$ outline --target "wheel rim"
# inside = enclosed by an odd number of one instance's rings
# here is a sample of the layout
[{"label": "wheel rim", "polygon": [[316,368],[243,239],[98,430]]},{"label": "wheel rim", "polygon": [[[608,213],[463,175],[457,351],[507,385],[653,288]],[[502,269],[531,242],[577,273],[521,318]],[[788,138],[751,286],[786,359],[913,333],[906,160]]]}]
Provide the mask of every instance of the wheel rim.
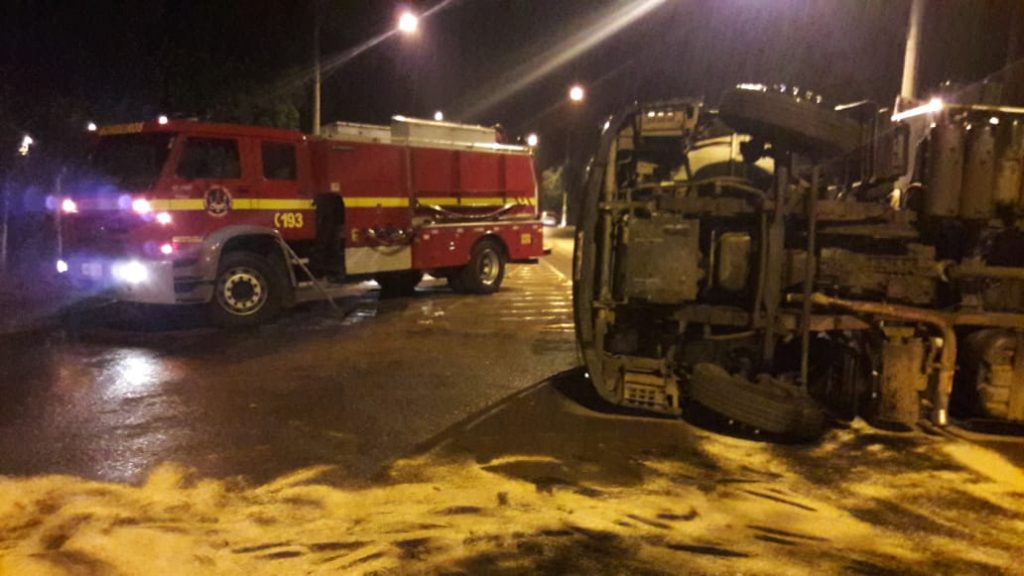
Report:
[{"label": "wheel rim", "polygon": [[478,270],[478,273],[481,284],[485,286],[493,286],[497,281],[501,271],[501,265],[500,258],[494,250],[486,249],[481,253]]},{"label": "wheel rim", "polygon": [[244,267],[237,267],[229,270],[222,274],[218,287],[217,294],[218,301],[222,308],[231,314],[239,316],[248,316],[256,313],[263,308],[267,300],[268,288],[266,281],[262,274],[255,269]]}]

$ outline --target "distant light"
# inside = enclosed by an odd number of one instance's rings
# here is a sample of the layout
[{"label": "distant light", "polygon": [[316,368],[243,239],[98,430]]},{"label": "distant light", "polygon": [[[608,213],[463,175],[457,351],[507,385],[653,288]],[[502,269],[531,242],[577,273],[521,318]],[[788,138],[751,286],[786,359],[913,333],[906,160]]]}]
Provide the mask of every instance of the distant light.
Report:
[{"label": "distant light", "polygon": [[172,223],[172,216],[167,212],[161,212],[156,215],[156,220],[159,224],[164,225],[168,225]]},{"label": "distant light", "polygon": [[159,125],[166,125],[169,121],[167,116],[165,115],[160,115],[157,120]]},{"label": "distant light", "polygon": [[29,154],[30,148],[34,143],[33,139],[29,134],[25,134],[22,139],[17,153],[21,156],[26,156]]},{"label": "distant light", "polygon": [[539,141],[538,135],[535,133],[531,133],[527,135],[526,140],[527,145],[532,148],[537,146]]},{"label": "distant light", "polygon": [[736,86],[741,90],[757,91],[764,92],[768,90],[767,86],[763,84],[753,83],[742,83]]},{"label": "distant light", "polygon": [[139,284],[148,280],[149,274],[147,269],[141,262],[132,261],[116,263],[112,268],[112,274],[114,278],[122,282],[130,284]]},{"label": "distant light", "polygon": [[66,261],[62,259],[58,259],[56,262],[56,270],[60,275],[65,273],[70,269]]},{"label": "distant light", "polygon": [[570,88],[569,93],[569,97],[571,101],[576,102],[582,102],[585,96],[585,92],[583,87],[579,84],[575,84]]},{"label": "distant light", "polygon": [[138,198],[133,200],[131,206],[133,211],[141,215],[150,213],[152,209],[151,203],[147,200],[142,198]]},{"label": "distant light", "polygon": [[433,116],[434,120],[439,122],[444,120],[444,115],[442,111],[436,111]]},{"label": "distant light", "polygon": [[909,118],[925,114],[936,113],[942,111],[944,104],[940,98],[933,98],[927,103],[904,111],[893,115],[891,118],[892,121],[900,121]]},{"label": "distant light", "polygon": [[611,119],[607,119],[602,126],[602,133],[607,132],[607,131],[610,127],[611,123]]},{"label": "distant light", "polygon": [[77,204],[73,199],[69,198],[65,198],[61,204],[61,210],[63,213],[70,214],[78,213],[78,208]]},{"label": "distant light", "polygon": [[87,130],[90,132],[94,132],[98,130],[98,126],[93,122],[89,122],[87,125]]},{"label": "distant light", "polygon": [[415,33],[418,29],[419,18],[416,15],[409,11],[405,11],[400,16],[398,22],[398,30],[404,34],[410,34]]},{"label": "distant light", "polygon": [[1001,122],[1000,121],[998,117],[993,116],[989,118],[989,124],[993,125],[997,125]]},{"label": "distant light", "polygon": [[174,250],[174,246],[170,243],[165,243],[160,246],[160,252],[164,255],[169,255],[173,254]]}]

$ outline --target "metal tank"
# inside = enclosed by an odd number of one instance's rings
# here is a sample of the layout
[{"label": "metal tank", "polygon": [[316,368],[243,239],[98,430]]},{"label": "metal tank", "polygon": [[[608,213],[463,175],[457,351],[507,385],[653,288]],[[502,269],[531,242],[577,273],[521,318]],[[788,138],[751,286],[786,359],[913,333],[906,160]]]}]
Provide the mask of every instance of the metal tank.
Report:
[{"label": "metal tank", "polygon": [[995,138],[994,127],[986,123],[973,125],[968,132],[963,181],[960,200],[960,217],[970,220],[988,220],[994,215],[993,191],[995,180]]},{"label": "metal tank", "polygon": [[963,181],[965,127],[961,124],[951,123],[935,125],[931,130],[929,141],[927,189],[923,203],[923,210],[926,215],[941,217],[956,217],[960,211],[960,199]]},{"label": "metal tank", "polygon": [[1022,157],[1024,157],[1024,125],[1017,121],[1010,123],[1003,123],[997,128],[996,137],[997,154],[993,199],[997,207],[1013,209],[1020,203],[1022,179]]}]

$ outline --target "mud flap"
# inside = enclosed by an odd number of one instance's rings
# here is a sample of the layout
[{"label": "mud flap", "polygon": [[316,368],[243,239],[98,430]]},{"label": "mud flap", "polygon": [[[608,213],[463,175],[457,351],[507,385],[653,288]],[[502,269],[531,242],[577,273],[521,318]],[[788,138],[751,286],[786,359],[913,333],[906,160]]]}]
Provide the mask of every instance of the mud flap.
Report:
[{"label": "mud flap", "polygon": [[824,428],[824,415],[818,404],[798,387],[768,378],[755,382],[729,374],[724,368],[714,364],[702,363],[696,365],[687,385],[688,396],[705,407],[723,416],[764,432],[802,439],[812,439],[820,436]]}]

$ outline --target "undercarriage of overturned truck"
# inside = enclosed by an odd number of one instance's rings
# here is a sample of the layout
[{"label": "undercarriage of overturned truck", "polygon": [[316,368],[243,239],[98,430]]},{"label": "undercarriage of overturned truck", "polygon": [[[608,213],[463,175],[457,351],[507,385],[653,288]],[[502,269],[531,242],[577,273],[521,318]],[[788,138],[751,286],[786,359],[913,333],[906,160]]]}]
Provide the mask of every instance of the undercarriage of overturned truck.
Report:
[{"label": "undercarriage of overturned truck", "polygon": [[927,106],[923,114],[895,114],[866,102],[835,109],[823,106],[818,96],[746,85],[726,93],[715,111],[698,101],[680,100],[631,107],[608,122],[590,170],[577,230],[574,270],[574,301],[578,341],[593,385],[604,399],[620,406],[677,415],[693,403],[754,431],[814,438],[828,419],[849,420],[860,416],[881,427],[910,428],[925,422],[944,427],[951,418],[1024,423],[1024,200],[1021,193],[1024,110],[1003,107],[959,105]]}]

